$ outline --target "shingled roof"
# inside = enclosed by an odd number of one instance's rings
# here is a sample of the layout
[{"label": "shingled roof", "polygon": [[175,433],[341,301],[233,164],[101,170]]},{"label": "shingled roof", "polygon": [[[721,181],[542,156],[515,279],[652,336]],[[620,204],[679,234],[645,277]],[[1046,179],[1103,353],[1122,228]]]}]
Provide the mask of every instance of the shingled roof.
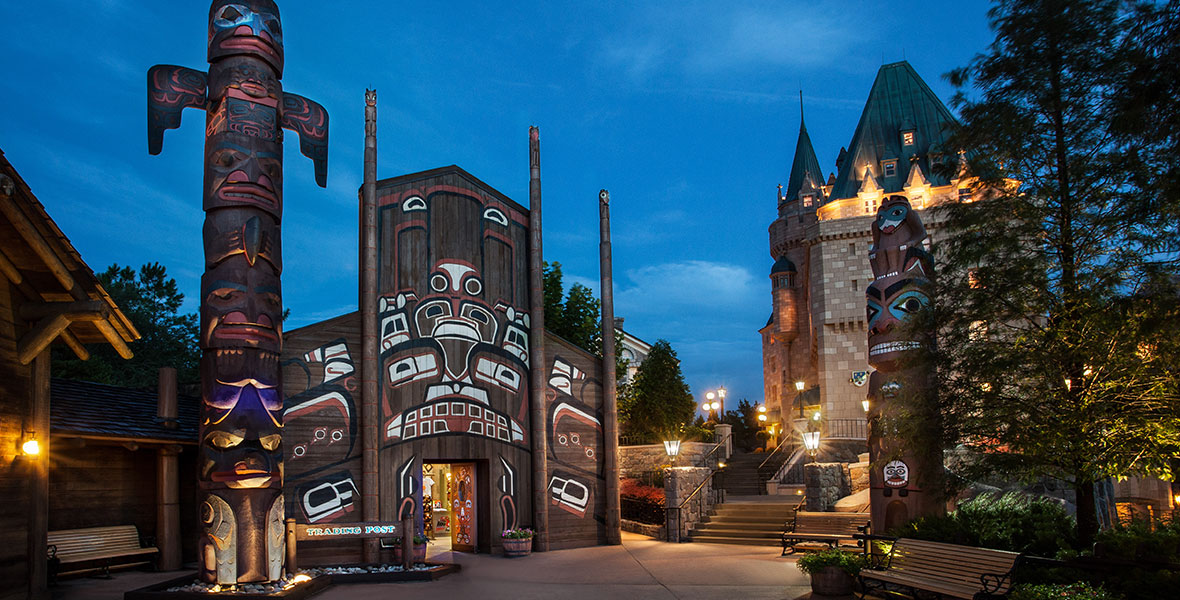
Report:
[{"label": "shingled roof", "polygon": [[140,389],[61,379],[52,379],[50,389],[51,403],[51,431],[53,435],[147,442],[198,443],[198,398],[178,393],[178,426],[174,429],[166,428],[158,417],[156,389]]},{"label": "shingled roof", "polygon": [[[829,200],[855,197],[867,168],[886,194],[903,190],[912,166],[917,164],[932,185],[947,185],[947,181],[931,168],[931,155],[937,156],[945,145],[950,126],[956,123],[956,119],[906,61],[882,65],[877,75],[848,150],[848,155],[842,162]],[[882,161],[897,159],[896,174],[886,177],[882,171]],[[906,129],[914,132],[914,144],[902,146],[902,133]]]}]

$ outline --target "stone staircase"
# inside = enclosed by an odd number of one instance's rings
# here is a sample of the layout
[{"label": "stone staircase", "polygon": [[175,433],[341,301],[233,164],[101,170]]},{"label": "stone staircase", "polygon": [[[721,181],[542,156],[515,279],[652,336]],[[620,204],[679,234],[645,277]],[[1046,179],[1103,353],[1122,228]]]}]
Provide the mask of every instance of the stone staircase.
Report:
[{"label": "stone staircase", "polygon": [[724,504],[716,505],[712,514],[705,518],[704,522],[696,524],[689,533],[691,542],[769,546],[779,546],[785,522],[792,517],[798,498],[789,496],[736,496],[730,495]]},{"label": "stone staircase", "polygon": [[732,455],[726,462],[724,469],[715,476],[716,486],[726,491],[727,495],[744,496],[755,496],[765,493],[759,476],[758,467],[767,458],[765,453],[742,453]]}]

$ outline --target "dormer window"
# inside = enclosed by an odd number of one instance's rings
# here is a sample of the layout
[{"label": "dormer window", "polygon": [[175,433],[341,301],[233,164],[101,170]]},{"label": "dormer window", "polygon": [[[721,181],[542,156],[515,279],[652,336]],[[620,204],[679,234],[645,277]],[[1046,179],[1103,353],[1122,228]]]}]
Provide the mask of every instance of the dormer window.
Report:
[{"label": "dormer window", "polygon": [[883,161],[882,165],[883,177],[893,177],[897,175],[897,160],[895,159]]},{"label": "dormer window", "polygon": [[903,145],[909,146],[915,144],[915,135],[913,131],[902,132],[902,137]]},{"label": "dormer window", "polygon": [[807,196],[803,196],[803,206],[806,208],[810,208],[813,203],[813,196],[809,195],[805,195]]}]

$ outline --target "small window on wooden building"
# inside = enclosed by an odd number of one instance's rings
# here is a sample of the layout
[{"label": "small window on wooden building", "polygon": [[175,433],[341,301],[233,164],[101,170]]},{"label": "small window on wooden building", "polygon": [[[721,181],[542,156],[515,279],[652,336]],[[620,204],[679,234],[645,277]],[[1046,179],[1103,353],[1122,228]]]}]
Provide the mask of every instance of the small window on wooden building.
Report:
[{"label": "small window on wooden building", "polygon": [[903,132],[902,136],[903,144],[908,146],[915,144],[915,135],[913,131],[906,131],[908,132]]}]

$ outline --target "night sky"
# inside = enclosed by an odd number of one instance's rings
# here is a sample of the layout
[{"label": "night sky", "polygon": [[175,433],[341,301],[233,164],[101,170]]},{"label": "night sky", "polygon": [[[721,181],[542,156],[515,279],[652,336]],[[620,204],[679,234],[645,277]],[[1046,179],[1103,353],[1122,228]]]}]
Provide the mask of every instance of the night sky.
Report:
[{"label": "night sky", "polygon": [[[442,3],[280,1],[286,54],[283,88],[321,103],[331,116],[328,188],[314,186],[312,163],[299,154],[296,135],[285,138],[284,303],[292,311],[287,330],[354,310],[357,305],[357,191],[361,183],[364,89],[378,89],[378,178],[386,178],[455,163],[527,207],[528,200],[527,127],[536,124],[541,132],[545,259],[562,263],[567,281],[598,287],[598,189],[611,190],[616,310],[630,332],[646,341],[670,340],[699,404],[706,390],[725,384],[733,399],[763,400],[759,330],[771,312],[767,228],[775,216],[776,184],[786,182],[799,126],[799,89],[809,132],[823,168],[832,171],[839,148],[848,144],[877,70],[884,63],[906,59],[944,101],[953,93],[941,76],[984,50],[992,39],[984,2],[621,2],[512,4],[455,1]],[[96,1],[9,3],[0,15],[0,147],[93,270],[161,261],[182,286],[187,310],[196,311],[201,265],[203,113],[186,111],[181,129],[167,131],[161,156],[148,156],[146,145],[146,71],[154,64],[174,64],[206,71],[207,2]]]}]

